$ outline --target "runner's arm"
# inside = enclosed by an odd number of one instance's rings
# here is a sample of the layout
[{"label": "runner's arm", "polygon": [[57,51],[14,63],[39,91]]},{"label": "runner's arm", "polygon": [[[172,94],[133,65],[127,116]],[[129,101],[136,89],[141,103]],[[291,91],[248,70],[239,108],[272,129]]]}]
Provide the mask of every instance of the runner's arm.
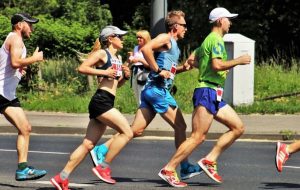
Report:
[{"label": "runner's arm", "polygon": [[43,52],[38,52],[39,48],[36,48],[36,49],[32,56],[26,58],[22,58],[22,55],[24,44],[21,37],[17,36],[16,38],[14,35],[15,39],[13,39],[9,45],[9,49],[11,56],[11,61],[12,67],[16,69],[22,67],[27,66],[35,62],[44,60],[43,59]]},{"label": "runner's arm", "polygon": [[95,69],[94,66],[99,62],[106,62],[107,58],[107,56],[104,50],[99,50],[94,52],[78,67],[78,71],[83,74],[92,75],[103,75],[108,77],[115,78],[116,76],[116,71],[110,67],[109,68],[105,70]]}]

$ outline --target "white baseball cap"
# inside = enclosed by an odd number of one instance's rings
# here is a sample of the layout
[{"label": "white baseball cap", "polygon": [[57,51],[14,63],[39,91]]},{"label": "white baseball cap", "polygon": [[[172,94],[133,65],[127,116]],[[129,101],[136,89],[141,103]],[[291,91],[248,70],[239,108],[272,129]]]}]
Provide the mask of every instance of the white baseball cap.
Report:
[{"label": "white baseball cap", "polygon": [[214,9],[210,12],[209,17],[209,22],[212,23],[221,18],[225,18],[223,17],[230,18],[234,18],[238,16],[238,14],[232,13],[231,13],[226,9],[222,7],[218,7]]},{"label": "white baseball cap", "polygon": [[101,41],[107,41],[107,37],[108,37],[114,34],[119,35],[124,35],[128,32],[126,31],[124,31],[115,26],[109,25],[102,29],[101,34],[100,32],[100,37]]}]

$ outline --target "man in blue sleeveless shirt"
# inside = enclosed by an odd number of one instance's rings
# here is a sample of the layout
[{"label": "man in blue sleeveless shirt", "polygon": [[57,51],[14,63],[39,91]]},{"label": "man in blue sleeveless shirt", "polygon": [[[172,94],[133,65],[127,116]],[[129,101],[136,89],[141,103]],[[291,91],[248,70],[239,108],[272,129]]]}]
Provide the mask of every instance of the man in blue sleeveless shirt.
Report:
[{"label": "man in blue sleeveless shirt", "polygon": [[[174,128],[175,134],[175,143],[177,149],[182,142],[186,140],[186,124],[182,114],[175,100],[171,95],[169,91],[172,85],[176,73],[182,72],[189,69],[189,65],[177,66],[180,53],[180,51],[177,45],[177,40],[182,39],[187,31],[186,24],[184,17],[186,15],[181,11],[172,11],[169,12],[165,21],[167,32],[159,35],[144,46],[141,50],[144,56],[145,60],[149,63],[151,70],[149,74],[147,82],[141,94],[141,103],[131,127],[135,137],[142,135],[144,130],[154,118],[157,112],[161,115],[165,121],[169,123]],[[105,157],[106,154],[112,141],[119,137],[117,135],[100,146],[95,147],[91,152],[94,163],[96,165],[102,162],[111,161],[112,158]],[[180,174],[182,179],[187,179],[201,173],[201,170],[199,166],[190,164],[187,159],[181,162],[181,170]],[[176,177],[173,181],[174,186],[180,187],[186,185]],[[152,55],[154,51],[156,55]]]}]

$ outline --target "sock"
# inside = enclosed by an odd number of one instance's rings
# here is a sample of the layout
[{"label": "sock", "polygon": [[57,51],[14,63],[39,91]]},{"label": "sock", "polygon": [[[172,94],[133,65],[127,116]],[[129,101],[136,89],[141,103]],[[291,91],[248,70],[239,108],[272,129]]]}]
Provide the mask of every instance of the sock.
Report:
[{"label": "sock", "polygon": [[106,162],[104,161],[100,164],[99,165],[103,168],[109,167],[109,164]]},{"label": "sock", "polygon": [[189,167],[190,163],[187,161],[182,161],[180,164],[181,168],[183,169],[187,169]]},{"label": "sock", "polygon": [[288,150],[289,146],[288,144],[286,147],[286,154],[287,152],[290,157],[291,152],[290,154]]},{"label": "sock", "polygon": [[27,163],[28,162],[23,162],[18,164],[18,168],[19,170],[23,170],[28,166]]},{"label": "sock", "polygon": [[61,171],[60,176],[61,179],[64,180],[68,179],[69,175],[67,172],[63,171]]},{"label": "sock", "polygon": [[105,156],[106,155],[108,151],[108,147],[104,144],[101,144],[98,148],[98,152],[99,150],[102,154],[103,155]]}]

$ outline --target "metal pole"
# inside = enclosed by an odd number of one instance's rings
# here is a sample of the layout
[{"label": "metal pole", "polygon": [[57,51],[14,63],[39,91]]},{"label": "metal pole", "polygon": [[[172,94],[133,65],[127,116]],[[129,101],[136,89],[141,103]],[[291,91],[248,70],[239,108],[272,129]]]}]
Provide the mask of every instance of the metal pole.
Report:
[{"label": "metal pole", "polygon": [[164,20],[167,14],[167,0],[152,0],[151,3],[151,29],[150,31],[152,38],[156,37],[158,34],[166,32],[164,22]]}]

